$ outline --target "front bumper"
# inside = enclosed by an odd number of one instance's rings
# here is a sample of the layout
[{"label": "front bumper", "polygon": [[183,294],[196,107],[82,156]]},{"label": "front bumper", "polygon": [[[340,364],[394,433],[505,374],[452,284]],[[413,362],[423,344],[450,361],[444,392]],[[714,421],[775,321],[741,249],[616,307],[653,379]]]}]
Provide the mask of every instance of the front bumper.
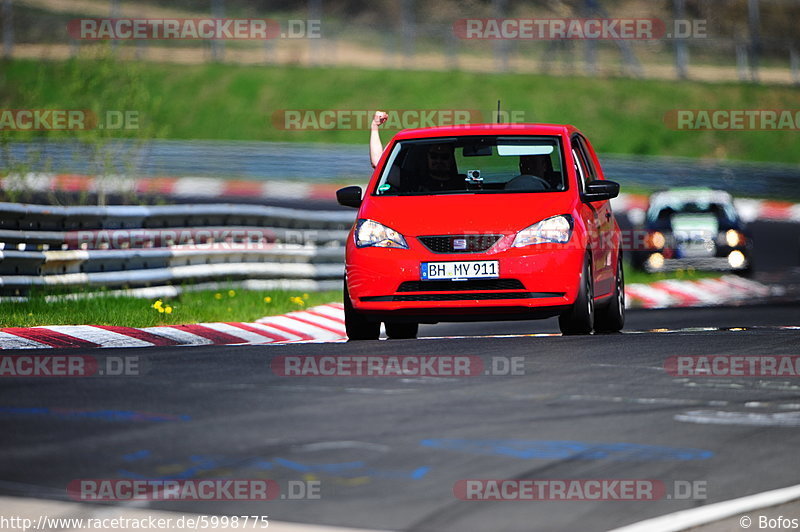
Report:
[{"label": "front bumper", "polygon": [[740,271],[747,270],[750,265],[748,260],[741,265],[735,267],[731,265],[727,257],[708,257],[704,258],[689,258],[667,259],[653,261],[649,259],[645,261],[644,266],[645,271],[650,272],[660,272],[693,269],[701,271]]},{"label": "front bumper", "polygon": [[[378,319],[415,319],[425,322],[446,321],[465,321],[491,319],[535,318],[557,315],[572,305],[577,296],[585,252],[572,244],[533,246],[522,248],[495,246],[501,250],[476,253],[432,253],[413,239],[409,239],[410,249],[358,248],[351,244],[347,251],[346,279],[353,307],[357,310]],[[468,261],[499,260],[499,282],[449,281],[421,281],[421,262],[438,261]]]}]

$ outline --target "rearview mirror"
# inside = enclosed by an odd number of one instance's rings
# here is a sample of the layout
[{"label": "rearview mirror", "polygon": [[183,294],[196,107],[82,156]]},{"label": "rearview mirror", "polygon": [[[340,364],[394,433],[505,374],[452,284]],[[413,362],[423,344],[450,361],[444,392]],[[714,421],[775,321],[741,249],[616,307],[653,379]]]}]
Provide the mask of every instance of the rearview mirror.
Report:
[{"label": "rearview mirror", "polygon": [[609,200],[618,196],[619,195],[620,185],[616,182],[605,180],[594,180],[587,184],[583,196],[584,200],[591,202],[598,201]]},{"label": "rearview mirror", "polygon": [[488,156],[492,155],[492,145],[465,145],[462,152],[464,157]]},{"label": "rearview mirror", "polygon": [[362,189],[358,186],[348,186],[336,191],[337,202],[341,205],[355,208],[359,207],[362,201]]}]

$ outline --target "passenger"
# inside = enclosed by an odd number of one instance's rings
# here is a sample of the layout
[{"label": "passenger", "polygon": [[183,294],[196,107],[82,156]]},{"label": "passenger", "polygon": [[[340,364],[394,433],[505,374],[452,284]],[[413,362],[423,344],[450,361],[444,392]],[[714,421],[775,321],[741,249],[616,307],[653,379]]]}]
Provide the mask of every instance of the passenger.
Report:
[{"label": "passenger", "polygon": [[376,111],[371,124],[370,141],[370,159],[372,167],[376,168],[383,152],[383,148],[379,132],[379,128],[388,118],[388,113],[381,111]]}]

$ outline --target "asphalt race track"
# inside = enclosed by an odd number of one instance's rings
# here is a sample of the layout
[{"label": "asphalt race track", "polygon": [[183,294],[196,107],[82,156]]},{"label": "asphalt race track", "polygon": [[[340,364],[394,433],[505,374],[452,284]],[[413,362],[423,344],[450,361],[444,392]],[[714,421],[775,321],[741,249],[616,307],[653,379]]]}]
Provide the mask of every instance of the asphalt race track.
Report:
[{"label": "asphalt race track", "polygon": [[[2,494],[67,500],[67,483],[80,478],[272,478],[286,491],[289,481],[319,481],[320,499],[258,502],[149,502],[147,507],[201,513],[269,515],[272,520],[403,530],[603,530],[678,510],[797,483],[796,451],[800,443],[800,385],[791,378],[677,378],[664,371],[665,360],[672,355],[799,355],[800,329],[781,327],[798,324],[800,304],[755,307],[628,312],[630,326],[625,334],[583,337],[534,336],[447,338],[355,343],[93,350],[97,358],[137,356],[142,375],[113,377],[6,379],[0,391],[3,463],[0,475]],[[270,361],[278,355],[478,355],[488,369],[499,358],[522,357],[523,375],[459,377],[280,377],[271,370]],[[461,501],[454,496],[453,485],[461,479],[657,479],[675,496],[654,501]],[[489,334],[508,331],[506,323],[425,327],[422,334]],[[701,482],[708,499],[677,500],[676,482]],[[550,321],[518,323],[543,331],[554,328]],[[75,351],[49,350],[50,355]]]}]

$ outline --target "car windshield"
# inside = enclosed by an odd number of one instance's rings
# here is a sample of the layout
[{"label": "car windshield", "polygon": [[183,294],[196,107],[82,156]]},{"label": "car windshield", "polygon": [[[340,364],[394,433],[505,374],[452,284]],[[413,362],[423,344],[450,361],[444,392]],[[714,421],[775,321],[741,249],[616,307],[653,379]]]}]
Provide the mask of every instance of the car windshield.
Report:
[{"label": "car windshield", "polygon": [[373,193],[377,195],[424,195],[470,193],[546,193],[566,190],[567,186],[563,169],[560,139],[555,136],[500,137],[496,136],[468,136],[401,141],[395,144]]},{"label": "car windshield", "polygon": [[648,211],[647,217],[650,222],[657,222],[663,220],[668,220],[677,215],[690,215],[713,216],[723,225],[730,225],[737,222],[738,218],[736,211],[732,204],[725,202],[713,202],[705,200],[682,200],[662,203],[652,206]]}]

